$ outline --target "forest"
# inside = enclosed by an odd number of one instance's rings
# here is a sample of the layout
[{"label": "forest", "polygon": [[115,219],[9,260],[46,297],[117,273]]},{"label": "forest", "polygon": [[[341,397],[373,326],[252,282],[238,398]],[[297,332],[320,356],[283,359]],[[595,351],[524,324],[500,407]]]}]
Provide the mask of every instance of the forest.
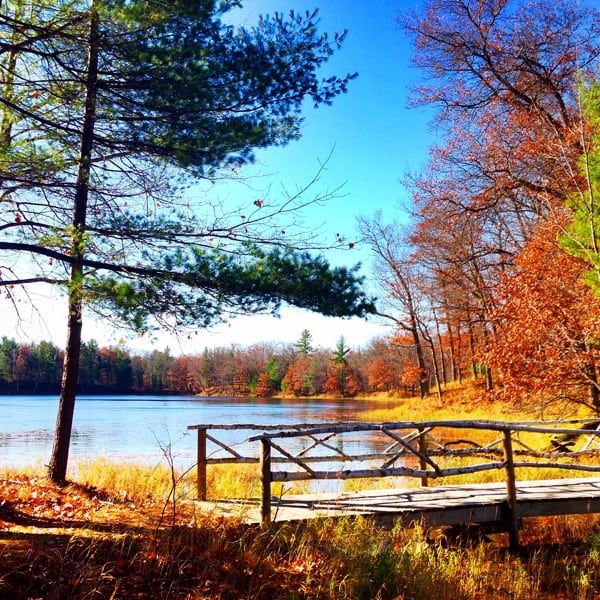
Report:
[{"label": "forest", "polygon": [[[325,394],[341,397],[353,397],[359,394],[381,391],[412,395],[418,387],[419,378],[413,366],[413,351],[390,339],[373,340],[367,348],[350,349],[341,336],[333,350],[312,347],[310,331],[304,330],[295,344],[259,344],[246,348],[238,346],[207,348],[200,354],[192,356],[174,356],[166,349],[135,355],[120,347],[101,347],[94,341],[84,343],[82,349],[79,394],[191,394],[270,397],[284,394],[298,397]],[[0,342],[0,394],[58,394],[64,351],[48,341],[23,345],[5,337]]]},{"label": "forest", "polygon": [[383,291],[378,308],[412,344],[424,394],[432,379],[456,378],[471,364],[484,376],[487,391],[508,401],[535,406],[566,402],[572,411],[582,404],[597,412],[600,408],[599,360],[600,276],[600,85],[598,81],[600,49],[597,3],[542,3],[450,1],[432,0],[423,14],[405,13],[397,22],[414,43],[413,63],[423,76],[413,94],[413,105],[434,108],[439,141],[430,151],[430,159],[423,171],[405,176],[405,185],[410,191],[410,223],[387,219],[380,213],[360,219],[361,234],[375,255],[375,278]]}]

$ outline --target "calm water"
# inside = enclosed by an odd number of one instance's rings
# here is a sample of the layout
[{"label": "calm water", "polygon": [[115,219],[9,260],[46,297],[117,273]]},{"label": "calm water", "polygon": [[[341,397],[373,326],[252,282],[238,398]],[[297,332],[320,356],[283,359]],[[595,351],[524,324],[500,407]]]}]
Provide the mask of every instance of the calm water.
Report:
[{"label": "calm water", "polygon": [[[92,459],[100,457],[152,464],[159,463],[163,458],[163,449],[168,447],[177,464],[184,467],[193,465],[196,451],[196,431],[188,431],[186,426],[196,424],[273,424],[306,423],[360,419],[360,413],[369,407],[368,403],[357,401],[312,401],[151,396],[79,396],[76,406],[70,455],[72,461]],[[58,400],[52,396],[0,396],[0,466],[46,465],[51,452]],[[219,431],[217,438],[232,440],[235,433]]]}]

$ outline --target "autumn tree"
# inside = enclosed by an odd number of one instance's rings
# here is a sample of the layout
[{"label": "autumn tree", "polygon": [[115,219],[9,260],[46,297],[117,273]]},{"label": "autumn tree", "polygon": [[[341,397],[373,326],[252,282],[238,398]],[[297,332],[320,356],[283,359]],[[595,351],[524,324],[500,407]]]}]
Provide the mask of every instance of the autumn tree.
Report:
[{"label": "autumn tree", "polygon": [[312,344],[312,335],[309,330],[303,329],[298,340],[294,345],[294,358],[289,364],[282,380],[282,389],[287,392],[291,393],[295,396],[313,396],[321,393],[325,381],[327,376],[327,360],[322,358],[323,351],[316,351]]},{"label": "autumn tree", "polygon": [[500,370],[505,388],[512,398],[539,394],[545,404],[559,399],[586,404],[598,412],[600,408],[600,386],[598,378],[600,315],[600,300],[581,278],[587,267],[585,261],[569,255],[559,246],[559,239],[567,217],[563,215],[560,222],[547,220],[539,230],[516,261],[518,271],[505,278],[499,291],[502,301],[492,315],[497,322],[498,335],[490,353],[490,360]]},{"label": "autumn tree", "polygon": [[294,345],[295,353],[294,360],[289,364],[282,381],[282,386],[284,390],[296,396],[308,396],[316,393],[312,375],[313,367],[311,356],[314,350],[312,343],[312,335],[308,329],[303,329],[298,340]]},{"label": "autumn tree", "polygon": [[167,372],[167,389],[173,393],[192,394],[198,394],[201,390],[198,384],[196,373],[198,363],[193,357],[185,356],[179,356],[174,359]]},{"label": "autumn tree", "polygon": [[282,386],[285,391],[296,396],[307,396],[314,395],[316,392],[314,384],[312,380],[312,362],[310,357],[301,357],[290,364],[282,381]]},{"label": "autumn tree", "polygon": [[475,181],[477,194],[470,194],[461,201],[464,207],[483,208],[505,204],[519,210],[543,211],[545,202],[552,198],[565,199],[569,192],[573,162],[581,148],[573,127],[577,119],[575,104],[577,80],[581,73],[595,73],[600,53],[598,10],[592,6],[560,0],[551,5],[540,0],[521,2],[514,0],[427,0],[422,11],[407,13],[400,22],[415,43],[414,62],[427,78],[413,96],[415,104],[431,104],[438,107],[437,119],[447,133],[448,145],[440,158],[445,158],[442,170],[454,167],[453,175],[466,184]]},{"label": "autumn tree", "polygon": [[431,159],[425,171],[407,179],[413,191],[415,230],[411,239],[429,271],[432,306],[438,319],[452,339],[453,362],[460,364],[469,355],[474,373],[483,370],[491,384],[491,372],[482,361],[494,341],[496,322],[489,317],[497,306],[496,290],[500,281],[515,268],[515,260],[526,247],[540,223],[562,209],[566,200],[580,187],[580,177],[576,166],[586,141],[577,101],[580,78],[595,76],[600,54],[598,9],[593,6],[562,1],[550,4],[536,0],[521,2],[514,0],[428,0],[421,9],[405,13],[398,21],[414,41],[413,63],[423,71],[422,84],[414,89],[413,103],[436,108],[435,120],[442,142],[431,150]]},{"label": "autumn tree", "polygon": [[361,291],[355,269],[333,268],[322,258],[300,250],[320,247],[314,239],[290,228],[285,240],[281,240],[282,220],[310,202],[302,191],[279,202],[253,197],[237,209],[228,210],[189,187],[192,183],[232,175],[253,159],[253,149],[284,144],[300,136],[302,101],[309,99],[316,105],[329,102],[346,88],[353,75],[319,79],[317,71],[344,39],[317,33],[317,12],[261,18],[254,28],[235,28],[224,23],[226,12],[239,6],[236,1],[189,0],[175,3],[111,0],[59,3],[44,1],[7,4],[0,19],[4,44],[0,60],[2,75],[0,129],[2,216],[0,248],[6,259],[1,281],[7,290],[46,284],[60,286],[68,296],[67,339],[56,433],[49,469],[51,479],[64,482],[77,386],[84,310],[93,310],[104,319],[145,331],[154,327],[206,326],[230,312],[254,312],[277,308],[282,301],[333,315],[363,314],[373,308]]},{"label": "autumn tree", "polygon": [[259,374],[255,392],[258,397],[269,397],[274,395],[281,390],[282,377],[279,363],[276,357],[271,357],[264,370]]},{"label": "autumn tree", "polygon": [[[426,294],[429,298],[436,327],[443,329],[438,337],[447,336],[454,381],[459,379],[463,370],[469,370],[474,378],[481,370],[487,348],[493,337],[493,326],[488,316],[496,305],[495,290],[502,273],[511,268],[512,263],[526,242],[526,237],[507,225],[496,231],[485,223],[478,211],[463,210],[458,204],[462,189],[453,183],[422,180],[414,195],[415,211],[410,242],[426,275]],[[491,389],[491,371],[484,368],[487,378],[487,388]]]},{"label": "autumn tree", "polygon": [[377,391],[391,391],[395,386],[397,379],[395,371],[383,357],[376,357],[369,363],[368,378],[368,382],[371,387]]},{"label": "autumn tree", "polygon": [[379,285],[385,290],[386,299],[381,305],[378,314],[391,321],[402,334],[407,333],[414,348],[421,378],[419,387],[422,399],[429,394],[428,367],[425,354],[424,333],[428,325],[429,299],[424,293],[421,274],[418,264],[411,255],[408,239],[397,222],[383,223],[381,214],[377,213],[370,218],[364,217],[359,218],[359,226],[363,238],[370,247],[375,258],[374,269]]},{"label": "autumn tree", "polygon": [[324,386],[325,393],[337,395],[344,397],[354,397],[360,390],[360,384],[353,369],[348,363],[346,356],[351,350],[346,345],[345,339],[342,335],[338,340],[335,350],[331,357],[331,363]]}]

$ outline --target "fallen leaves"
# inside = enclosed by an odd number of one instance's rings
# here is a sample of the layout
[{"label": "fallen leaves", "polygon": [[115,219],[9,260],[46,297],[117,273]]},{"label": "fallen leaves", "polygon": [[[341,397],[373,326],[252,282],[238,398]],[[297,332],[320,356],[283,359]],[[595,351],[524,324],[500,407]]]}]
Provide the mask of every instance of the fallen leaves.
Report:
[{"label": "fallen leaves", "polygon": [[[131,500],[115,498],[98,489],[72,484],[62,487],[52,484],[43,478],[17,477],[9,479],[0,477],[0,599],[9,598],[15,600],[40,598],[51,600],[94,598],[145,599],[169,598],[173,600],[212,598],[260,598],[281,597],[276,590],[297,590],[295,577],[302,575],[290,571],[286,577],[273,576],[281,570],[280,566],[262,558],[253,550],[243,550],[241,541],[247,534],[251,543],[254,534],[239,522],[196,513],[192,504],[179,507],[176,522],[164,519],[165,511],[171,513],[171,508],[158,498],[132,504]],[[255,582],[261,583],[254,591]]]}]

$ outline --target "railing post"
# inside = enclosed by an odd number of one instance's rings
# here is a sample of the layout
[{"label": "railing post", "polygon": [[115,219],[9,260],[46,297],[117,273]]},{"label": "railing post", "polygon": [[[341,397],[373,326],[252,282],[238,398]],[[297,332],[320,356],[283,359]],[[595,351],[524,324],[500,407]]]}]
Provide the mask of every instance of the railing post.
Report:
[{"label": "railing post", "polygon": [[509,544],[511,549],[515,550],[519,548],[519,521],[517,511],[517,501],[516,478],[514,463],[514,459],[512,443],[512,435],[510,429],[504,429],[504,446],[507,480],[507,494],[508,516],[508,522]]},{"label": "railing post", "polygon": [[206,453],[207,433],[205,428],[198,428],[197,433],[197,496],[198,500],[205,501],[207,498],[207,457]]},{"label": "railing post", "polygon": [[271,522],[271,482],[272,478],[271,471],[271,445],[269,439],[263,438],[261,441],[260,463],[261,471],[262,493],[261,498],[261,521],[264,526]]},{"label": "railing post", "polygon": [[[419,433],[418,444],[419,452],[423,455],[427,455],[427,444],[425,436],[425,431],[421,428],[418,429]],[[429,487],[429,477],[425,476],[421,478],[421,487]],[[419,458],[420,462],[420,469],[424,471],[427,469],[427,463],[422,456]]]}]

